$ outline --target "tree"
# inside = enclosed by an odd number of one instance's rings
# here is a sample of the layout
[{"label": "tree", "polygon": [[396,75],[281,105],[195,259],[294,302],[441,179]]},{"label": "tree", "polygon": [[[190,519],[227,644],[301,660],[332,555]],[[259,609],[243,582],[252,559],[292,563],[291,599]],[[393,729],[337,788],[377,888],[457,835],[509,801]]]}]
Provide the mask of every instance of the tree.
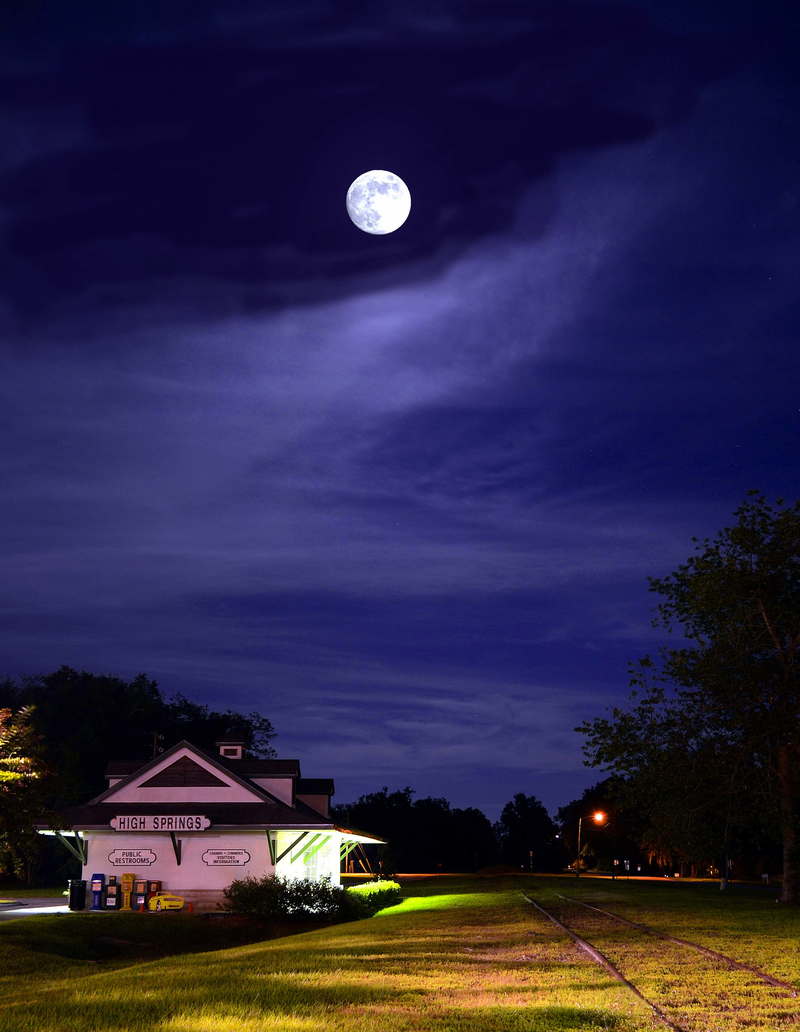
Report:
[{"label": "tree", "polygon": [[473,807],[451,809],[451,819],[449,831],[453,854],[447,869],[457,871],[476,871],[494,864],[498,858],[498,845],[493,825],[482,811]]},{"label": "tree", "polygon": [[[643,860],[640,847],[643,823],[640,815],[630,804],[624,793],[624,784],[620,778],[605,778],[587,788],[579,798],[559,808],[557,815],[561,838],[570,864],[578,857],[578,822],[582,819],[581,851],[582,859],[601,869],[614,872],[621,864],[615,866],[613,861],[628,860],[635,870],[637,864]],[[606,813],[606,819],[600,826],[591,820],[591,815],[599,811]]]},{"label": "tree", "polygon": [[756,755],[747,753],[729,734],[709,721],[702,695],[673,697],[649,659],[642,660],[633,668],[631,682],[635,689],[632,707],[628,710],[614,709],[611,720],[599,718],[582,727],[588,737],[587,754],[592,753],[597,764],[615,770],[612,808],[624,814],[649,860],[663,866],[708,872],[717,868],[724,889],[732,861],[756,863],[754,854],[772,852],[769,816],[772,809],[768,781]]},{"label": "tree", "polygon": [[389,846],[380,848],[379,855],[385,869],[408,872],[473,871],[490,864],[496,859],[496,844],[491,824],[482,812],[474,808],[459,809],[451,807],[447,799],[431,797],[413,800],[414,791],[409,787],[391,792],[384,786],[380,791],[363,795],[355,802],[332,807],[332,815],[337,822],[347,827],[368,829],[386,840]]},{"label": "tree", "polygon": [[[695,541],[696,553],[666,578],[649,578],[650,590],[662,596],[653,625],[682,631],[686,644],[662,651],[659,664],[645,657],[633,682],[639,692],[630,710],[614,709],[610,719],[589,720],[578,729],[585,734],[587,763],[619,773],[642,792],[652,790],[660,769],[662,797],[672,801],[666,810],[676,817],[681,797],[694,818],[694,831],[713,838],[724,876],[731,839],[754,821],[774,817],[783,844],[783,902],[797,903],[800,890],[800,677],[797,659],[800,646],[800,502],[788,506],[780,499],[773,506],[759,492],[750,492],[734,514],[738,521],[711,540]],[[687,797],[684,776],[693,772],[694,795]]]},{"label": "tree", "polygon": [[27,858],[35,851],[36,835],[34,824],[42,812],[43,804],[40,787],[43,771],[39,756],[39,742],[32,728],[30,708],[23,708],[15,713],[4,707],[0,712],[0,872],[12,871],[19,876],[24,875]]},{"label": "tree", "polygon": [[214,742],[222,736],[228,734],[240,734],[250,755],[259,758],[275,757],[275,750],[270,744],[276,733],[271,723],[267,718],[255,711],[245,715],[229,709],[223,712],[210,710],[208,706],[195,703],[179,693],[165,704],[159,720],[160,734],[167,743],[186,739],[210,752],[215,753]]},{"label": "tree", "polygon": [[[10,700],[11,705],[32,707],[32,723],[41,740],[44,759],[52,774],[45,786],[49,801],[54,809],[82,803],[103,789],[105,764],[112,758],[145,759],[152,754],[153,731],[158,730],[163,703],[156,684],[142,675],[129,682],[110,676],[100,676],[62,667],[53,673],[40,677],[23,679],[18,685],[8,680],[3,686],[0,699]],[[113,747],[115,757],[108,755]]]},{"label": "tree", "polygon": [[525,870],[547,869],[553,866],[557,828],[543,805],[536,796],[517,793],[504,807],[496,827],[503,862]]},{"label": "tree", "polygon": [[331,807],[331,816],[338,824],[351,828],[368,830],[385,839],[388,845],[379,848],[378,854],[386,873],[393,873],[398,870],[413,871],[414,856],[412,847],[413,823],[413,790],[409,787],[391,792],[384,786],[380,791],[364,794],[354,802]]},{"label": "tree", "polygon": [[229,710],[220,713],[179,695],[168,701],[163,698],[156,682],[141,674],[129,681],[110,675],[99,675],[63,666],[51,674],[23,679],[19,684],[7,680],[0,687],[0,704],[32,707],[31,724],[41,738],[43,760],[53,775],[46,780],[47,799],[54,809],[82,803],[105,788],[104,771],[109,758],[144,762],[183,738],[213,753],[215,739],[228,732],[241,733],[250,752],[261,757],[275,755],[269,743],[275,733],[268,719],[257,713],[246,715]]},{"label": "tree", "polygon": [[32,731],[29,724],[30,708],[21,709],[15,717],[9,708],[0,709],[0,787],[4,790],[31,782],[40,776],[33,758],[29,755],[32,736]]}]

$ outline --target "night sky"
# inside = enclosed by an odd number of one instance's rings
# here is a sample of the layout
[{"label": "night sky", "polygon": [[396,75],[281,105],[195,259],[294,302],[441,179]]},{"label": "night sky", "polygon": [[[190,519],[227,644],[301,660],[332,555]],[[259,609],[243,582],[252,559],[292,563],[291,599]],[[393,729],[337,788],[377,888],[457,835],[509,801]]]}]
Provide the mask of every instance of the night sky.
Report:
[{"label": "night sky", "polygon": [[[43,674],[63,665],[130,678],[140,671],[210,707],[262,711],[276,725],[278,755],[300,757],[305,776],[334,776],[340,803],[388,784],[482,808],[492,819],[515,792],[533,793],[555,809],[602,775],[583,767],[576,724],[627,696],[627,662],[658,647],[646,577],[665,575],[692,552],[691,536],[713,536],[752,487],[794,501],[799,495],[800,84],[795,4],[692,0],[623,3],[292,0],[281,2],[6,3],[0,64],[0,300],[2,460],[0,674]],[[353,226],[343,204],[350,181],[372,167],[396,172],[412,191],[411,217],[395,234],[373,237]]]}]

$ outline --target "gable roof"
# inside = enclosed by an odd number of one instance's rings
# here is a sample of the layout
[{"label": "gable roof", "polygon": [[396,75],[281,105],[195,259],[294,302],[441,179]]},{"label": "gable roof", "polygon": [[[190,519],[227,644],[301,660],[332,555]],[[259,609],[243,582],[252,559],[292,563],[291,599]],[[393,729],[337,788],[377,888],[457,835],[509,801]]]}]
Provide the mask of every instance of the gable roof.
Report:
[{"label": "gable roof", "polygon": [[[242,777],[255,777],[270,778],[291,777],[295,778],[300,776],[300,762],[295,759],[260,758],[244,757],[238,759],[216,756],[214,758],[220,765]],[[123,778],[143,767],[142,761],[110,761],[106,766],[104,774],[108,778],[114,777]]]},{"label": "gable roof", "polygon": [[90,806],[103,803],[129,785],[142,775],[162,764],[164,760],[183,749],[187,749],[215,768],[244,789],[266,801],[278,803],[280,802],[272,793],[248,780],[244,779],[233,770],[219,762],[217,758],[212,756],[185,740],[181,740],[169,749],[141,765],[110,787],[88,802]]},{"label": "gable roof", "polygon": [[202,766],[189,756],[184,755],[156,773],[146,781],[140,783],[139,787],[143,788],[158,787],[229,787],[229,781],[224,781],[206,768]]}]

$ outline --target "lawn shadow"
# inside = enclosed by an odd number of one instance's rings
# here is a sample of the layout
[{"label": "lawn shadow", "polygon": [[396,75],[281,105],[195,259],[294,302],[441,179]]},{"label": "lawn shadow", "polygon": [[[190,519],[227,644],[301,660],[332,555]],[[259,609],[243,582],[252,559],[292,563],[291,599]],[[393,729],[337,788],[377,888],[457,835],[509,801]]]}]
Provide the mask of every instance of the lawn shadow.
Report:
[{"label": "lawn shadow", "polygon": [[433,1027],[456,1028],[461,1032],[597,1032],[601,1029],[622,1032],[631,1032],[640,1030],[642,1026],[621,1015],[599,1007],[585,1008],[561,1005],[541,1006],[532,1005],[523,1007],[484,1007],[474,1008],[467,1012],[453,1010],[435,1011],[431,1013]]},{"label": "lawn shadow", "polygon": [[166,969],[158,973],[162,976],[143,987],[139,968],[135,977],[119,978],[119,972],[102,979],[107,984],[101,987],[100,979],[93,979],[91,992],[72,991],[67,986],[43,999],[35,998],[4,1005],[0,1017],[0,1031],[5,1032],[39,1032],[43,1029],[56,1030],[53,1024],[54,1006],[58,1015],[58,1031],[87,1032],[98,1029],[156,1029],[182,1015],[185,1021],[190,1014],[204,1015],[216,1010],[230,1014],[233,1007],[240,1014],[271,1015],[270,1027],[275,1027],[275,1015],[285,1015],[289,1021],[316,1016],[317,1020],[325,1007],[379,1004],[399,995],[397,990],[344,982],[328,986],[313,986],[308,980],[277,972],[237,979],[235,984],[225,980],[208,983],[197,977],[199,973],[182,971],[176,978]]}]

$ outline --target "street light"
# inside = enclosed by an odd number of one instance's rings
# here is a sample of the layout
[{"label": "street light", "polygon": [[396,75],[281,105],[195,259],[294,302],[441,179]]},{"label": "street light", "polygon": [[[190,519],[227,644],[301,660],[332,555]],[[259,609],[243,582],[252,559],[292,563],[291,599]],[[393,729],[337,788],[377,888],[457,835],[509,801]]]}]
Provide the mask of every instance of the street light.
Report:
[{"label": "street light", "polygon": [[[580,877],[581,838],[583,815],[578,820],[578,854],[576,864],[576,877]],[[591,820],[598,825],[603,825],[607,819],[607,815],[604,811],[598,810],[591,814]]]}]

